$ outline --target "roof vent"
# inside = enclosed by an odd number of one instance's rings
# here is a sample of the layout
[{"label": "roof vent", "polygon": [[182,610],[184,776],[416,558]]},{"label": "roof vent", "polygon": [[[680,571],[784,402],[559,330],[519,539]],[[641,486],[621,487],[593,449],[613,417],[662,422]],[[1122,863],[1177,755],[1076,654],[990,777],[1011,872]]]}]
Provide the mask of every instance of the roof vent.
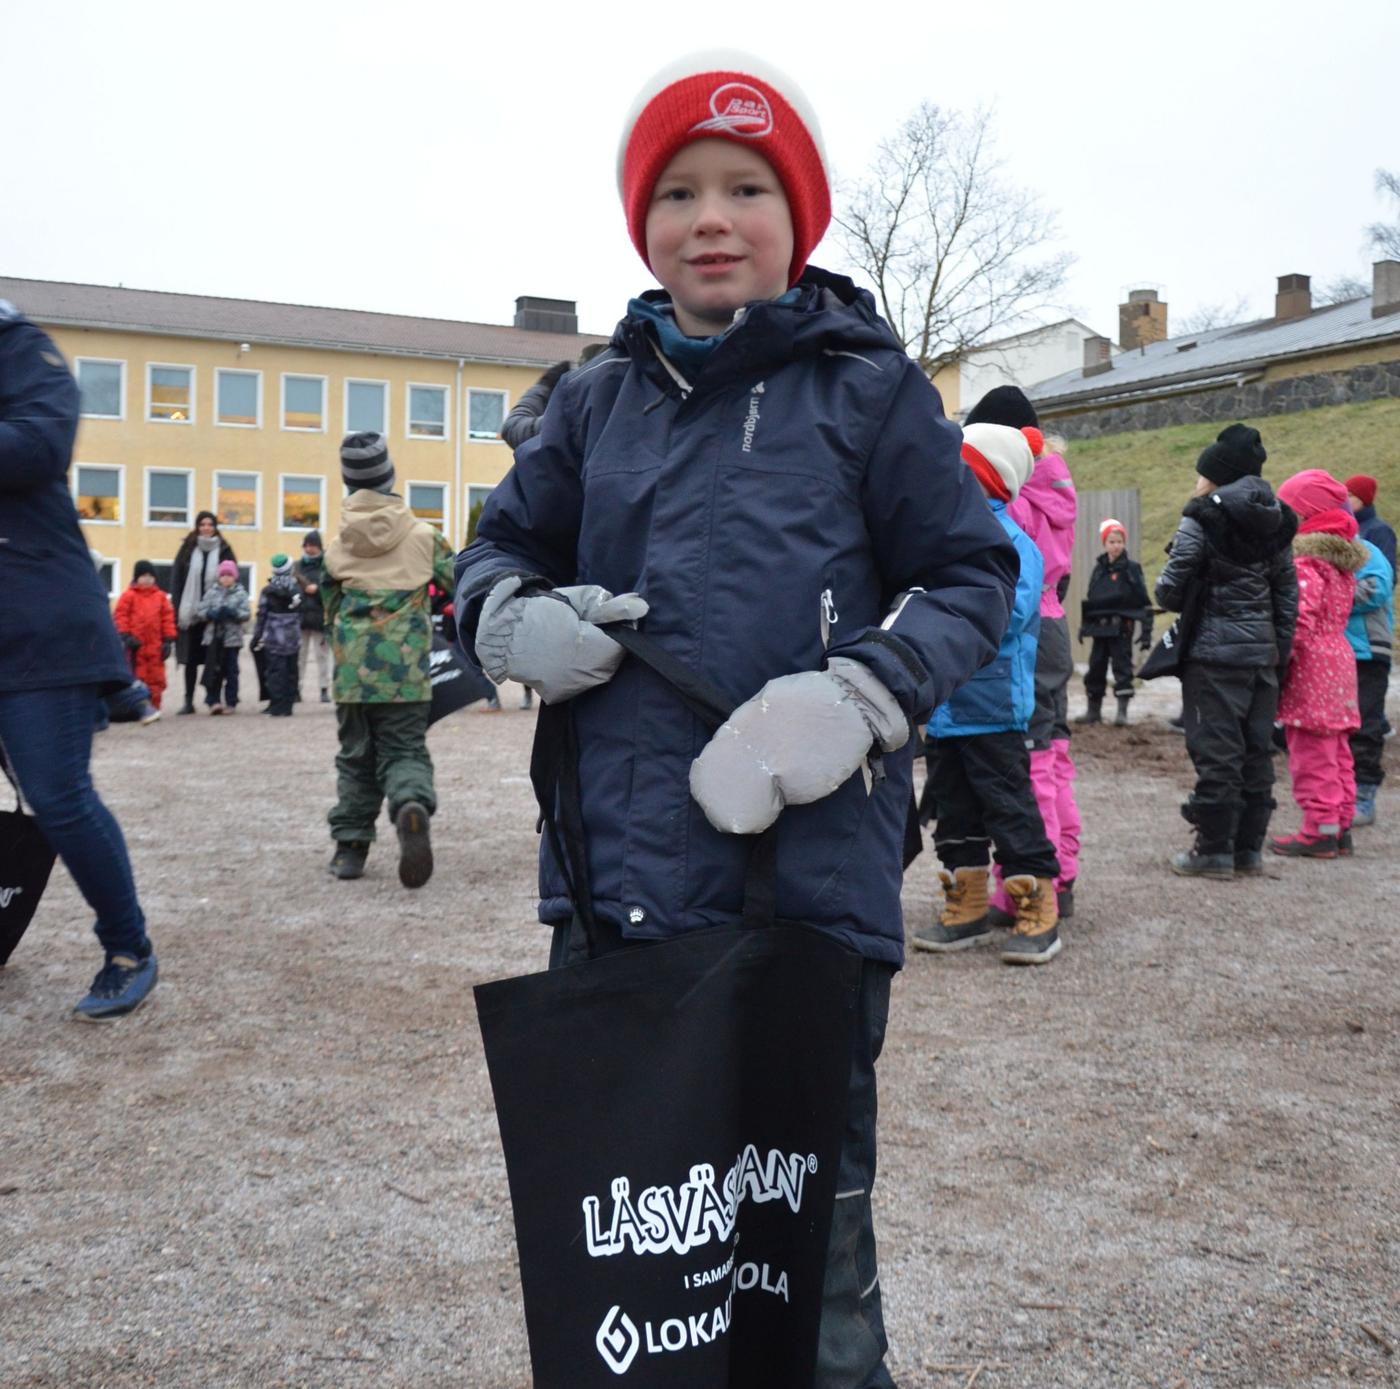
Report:
[{"label": "roof vent", "polygon": [[1100,374],[1112,368],[1110,340],[1106,337],[1097,335],[1086,337],[1083,342],[1083,374],[1087,377]]},{"label": "roof vent", "polygon": [[1293,321],[1309,315],[1312,310],[1310,284],[1310,276],[1294,273],[1278,277],[1277,285],[1275,318],[1277,322]]},{"label": "roof vent", "polygon": [[1383,316],[1400,311],[1400,260],[1383,260],[1373,264],[1373,289],[1371,313],[1373,318]]},{"label": "roof vent", "polygon": [[569,301],[531,296],[521,296],[516,299],[515,328],[534,331],[573,334],[578,334],[578,321],[575,301]]}]

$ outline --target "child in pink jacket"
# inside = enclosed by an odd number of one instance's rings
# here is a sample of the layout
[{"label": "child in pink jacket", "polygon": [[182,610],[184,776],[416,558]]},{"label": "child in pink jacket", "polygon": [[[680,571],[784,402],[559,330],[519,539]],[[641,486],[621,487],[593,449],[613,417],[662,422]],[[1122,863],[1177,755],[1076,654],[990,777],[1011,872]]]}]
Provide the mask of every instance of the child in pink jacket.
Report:
[{"label": "child in pink jacket", "polygon": [[[1075,768],[1070,755],[1067,692],[1073,666],[1069,629],[1060,594],[1070,572],[1077,510],[1076,492],[1068,469],[1061,455],[1045,450],[1034,406],[1020,389],[1010,385],[993,388],[970,411],[964,423],[991,422],[1028,430],[1036,456],[1032,476],[1006,511],[1039,549],[1044,563],[1035,681],[1035,708],[1028,730],[1032,785],[1046,833],[1061,865],[1056,884],[1059,917],[1064,920],[1073,916],[1073,893],[1078,867],[1081,823],[1073,788]],[[1000,886],[991,903],[994,924],[1011,924],[1015,907]]]},{"label": "child in pink jacket", "polygon": [[1294,797],[1304,815],[1300,833],[1271,840],[1272,851],[1287,856],[1330,859],[1351,854],[1350,828],[1355,812],[1356,786],[1348,735],[1360,726],[1355,656],[1345,634],[1355,592],[1355,573],[1365,565],[1368,552],[1356,541],[1357,523],[1349,508],[1345,486],[1323,470],[1311,469],[1295,474],[1278,489],[1278,499],[1296,512],[1301,522],[1293,546],[1299,593],[1298,619],[1291,660],[1281,691],[1279,719],[1285,730]]}]

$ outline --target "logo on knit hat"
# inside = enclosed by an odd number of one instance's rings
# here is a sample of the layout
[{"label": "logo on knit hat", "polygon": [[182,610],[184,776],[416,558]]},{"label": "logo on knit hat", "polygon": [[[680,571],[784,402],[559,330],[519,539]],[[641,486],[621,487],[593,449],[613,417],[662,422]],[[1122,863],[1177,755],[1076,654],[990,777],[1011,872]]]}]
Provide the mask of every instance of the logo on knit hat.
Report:
[{"label": "logo on knit hat", "polygon": [[717,131],[752,139],[762,138],[772,132],[774,125],[772,109],[768,99],[760,90],[746,83],[730,82],[718,87],[710,97],[711,118],[697,123],[690,132]]}]

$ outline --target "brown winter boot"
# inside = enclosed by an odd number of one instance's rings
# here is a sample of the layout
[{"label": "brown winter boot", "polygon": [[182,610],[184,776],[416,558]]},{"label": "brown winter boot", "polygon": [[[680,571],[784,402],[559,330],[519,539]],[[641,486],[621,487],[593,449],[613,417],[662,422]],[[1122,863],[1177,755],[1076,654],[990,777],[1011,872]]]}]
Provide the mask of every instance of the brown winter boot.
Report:
[{"label": "brown winter boot", "polygon": [[957,869],[955,875],[939,871],[945,899],[944,906],[933,925],[915,932],[913,938],[915,948],[938,953],[946,953],[974,946],[989,939],[991,931],[988,919],[988,892],[987,869],[983,867]]},{"label": "brown winter boot", "polygon": [[1058,914],[1053,880],[1022,874],[1006,878],[1003,885],[1015,904],[1016,918],[1014,929],[1002,944],[1001,959],[1009,964],[1038,964],[1049,962],[1063,947],[1058,934]]}]

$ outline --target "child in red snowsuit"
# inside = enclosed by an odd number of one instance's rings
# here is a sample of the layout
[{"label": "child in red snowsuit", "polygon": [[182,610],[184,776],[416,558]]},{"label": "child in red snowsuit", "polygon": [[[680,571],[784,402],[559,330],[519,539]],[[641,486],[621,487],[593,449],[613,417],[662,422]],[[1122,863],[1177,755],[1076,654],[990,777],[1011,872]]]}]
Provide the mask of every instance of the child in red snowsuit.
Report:
[{"label": "child in red snowsuit", "polygon": [[156,583],[154,567],[149,561],[139,560],[133,568],[133,582],[118,599],[114,614],[115,625],[128,649],[134,676],[146,684],[150,692],[151,703],[159,710],[167,682],[165,665],[177,635],[174,610],[168,596]]}]

